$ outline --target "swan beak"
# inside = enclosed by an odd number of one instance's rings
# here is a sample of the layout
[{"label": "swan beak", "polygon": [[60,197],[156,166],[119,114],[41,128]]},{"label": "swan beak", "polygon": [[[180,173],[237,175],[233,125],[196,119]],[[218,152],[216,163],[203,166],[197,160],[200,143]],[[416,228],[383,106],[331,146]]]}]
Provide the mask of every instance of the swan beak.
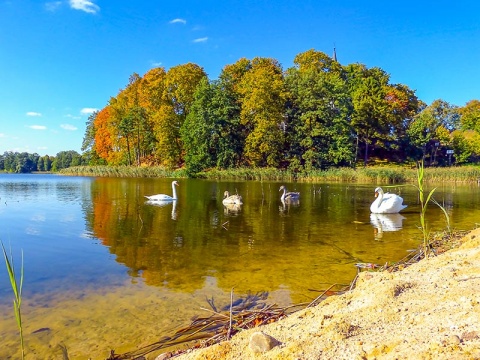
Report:
[{"label": "swan beak", "polygon": [[379,193],[378,195],[378,192],[375,192],[375,198],[378,197]]}]

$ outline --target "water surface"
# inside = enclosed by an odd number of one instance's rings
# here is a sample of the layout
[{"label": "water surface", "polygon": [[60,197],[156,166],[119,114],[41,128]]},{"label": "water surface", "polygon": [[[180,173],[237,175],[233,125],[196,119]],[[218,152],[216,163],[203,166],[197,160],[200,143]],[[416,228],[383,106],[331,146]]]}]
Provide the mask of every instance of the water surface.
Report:
[{"label": "water surface", "polygon": [[[7,247],[11,247],[18,271],[23,250],[25,265],[23,314],[27,351],[31,358],[61,358],[60,343],[67,347],[70,358],[107,358],[110,348],[122,353],[147,345],[189,323],[191,317],[203,313],[200,307],[207,307],[206,298],[214,298],[218,305],[228,304],[232,287],[236,297],[250,292],[269,291],[269,300],[282,306],[314,300],[319,291],[334,283],[348,284],[356,274],[355,263],[364,262],[380,264],[401,259],[421,242],[418,199],[414,187],[399,187],[388,190],[400,193],[408,206],[401,214],[386,216],[370,216],[369,206],[373,200],[374,185],[287,183],[288,189],[302,192],[299,205],[285,205],[280,202],[279,182],[228,182],[179,179],[178,201],[160,206],[147,203],[144,196],[159,193],[171,194],[171,179],[124,179],[69,177],[50,175],[4,175],[0,176],[0,238]],[[447,209],[453,229],[470,229],[475,227],[480,214],[480,189],[476,186],[439,185],[435,198]],[[0,271],[0,341],[7,346],[0,347],[0,359],[18,358],[18,337],[11,304],[12,296],[6,269]],[[243,195],[244,205],[239,209],[226,209],[220,201],[225,190]],[[432,205],[427,214],[431,231],[446,229],[442,211]]]}]

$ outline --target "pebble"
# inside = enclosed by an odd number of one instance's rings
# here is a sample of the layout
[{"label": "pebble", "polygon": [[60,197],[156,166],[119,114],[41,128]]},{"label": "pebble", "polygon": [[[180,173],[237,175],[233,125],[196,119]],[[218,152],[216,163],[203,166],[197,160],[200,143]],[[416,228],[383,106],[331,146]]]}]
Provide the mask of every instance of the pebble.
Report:
[{"label": "pebble", "polygon": [[255,353],[263,353],[268,351],[281,343],[276,339],[262,332],[256,332],[251,335],[250,339],[249,344],[250,349]]}]

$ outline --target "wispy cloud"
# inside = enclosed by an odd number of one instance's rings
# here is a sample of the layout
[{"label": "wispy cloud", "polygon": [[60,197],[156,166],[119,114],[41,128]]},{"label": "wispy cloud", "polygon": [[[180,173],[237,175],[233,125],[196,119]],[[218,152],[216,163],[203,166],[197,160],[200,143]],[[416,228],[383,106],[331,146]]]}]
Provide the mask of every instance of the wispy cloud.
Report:
[{"label": "wispy cloud", "polygon": [[83,11],[85,12],[94,14],[100,11],[100,7],[91,1],[87,0],[69,0],[70,7],[74,9]]},{"label": "wispy cloud", "polygon": [[75,116],[71,114],[67,114],[66,116],[65,114],[65,117],[73,119],[81,119],[81,117],[79,116]]},{"label": "wispy cloud", "polygon": [[84,108],[80,110],[81,114],[85,115],[95,113],[93,112],[98,111],[98,109],[94,108]]},{"label": "wispy cloud", "polygon": [[46,130],[47,128],[46,126],[40,125],[32,125],[28,126],[28,127],[34,130]]},{"label": "wispy cloud", "polygon": [[73,125],[69,124],[62,124],[59,126],[65,130],[72,131],[74,131],[78,129],[78,128]]},{"label": "wispy cloud", "polygon": [[0,138],[4,138],[7,136],[3,133],[0,133]]},{"label": "wispy cloud", "polygon": [[53,1],[45,3],[45,7],[47,11],[49,11],[53,12],[57,10],[62,4],[62,1]]},{"label": "wispy cloud", "polygon": [[156,67],[160,67],[162,64],[162,62],[153,62],[152,60],[151,65],[151,66]]},{"label": "wispy cloud", "polygon": [[186,24],[187,21],[184,19],[178,18],[176,18],[172,20],[168,23],[173,24],[179,23],[183,24]]},{"label": "wispy cloud", "polygon": [[195,43],[197,43],[206,42],[208,39],[208,37],[204,37],[202,38],[198,38],[192,41]]},{"label": "wispy cloud", "polygon": [[42,116],[41,113],[35,112],[27,112],[26,115],[29,116],[34,117],[38,117]]}]

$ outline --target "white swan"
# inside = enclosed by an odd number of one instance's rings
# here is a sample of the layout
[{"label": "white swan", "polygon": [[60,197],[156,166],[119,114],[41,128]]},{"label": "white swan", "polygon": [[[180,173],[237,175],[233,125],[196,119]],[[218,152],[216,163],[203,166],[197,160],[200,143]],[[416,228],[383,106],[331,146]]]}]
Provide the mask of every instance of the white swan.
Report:
[{"label": "white swan", "polygon": [[370,209],[372,213],[381,214],[386,214],[397,213],[407,207],[407,205],[403,205],[403,198],[395,194],[388,193],[384,193],[382,187],[377,187],[375,190],[375,195],[376,199],[371,205]]},{"label": "white swan", "polygon": [[300,197],[300,193],[298,192],[287,192],[287,191],[286,187],[282,185],[279,190],[280,191],[284,190],[283,191],[283,193],[280,198],[282,202],[287,202],[285,203],[292,202],[298,202]]},{"label": "white swan", "polygon": [[164,194],[159,194],[148,196],[144,196],[150,201],[161,201],[165,202],[166,201],[170,201],[177,200],[176,186],[179,186],[178,182],[176,180],[172,182],[172,190],[173,196],[171,196]]},{"label": "white swan", "polygon": [[236,194],[230,195],[228,191],[225,191],[224,194],[224,198],[221,202],[225,205],[230,204],[239,205],[243,204],[241,195]]}]

